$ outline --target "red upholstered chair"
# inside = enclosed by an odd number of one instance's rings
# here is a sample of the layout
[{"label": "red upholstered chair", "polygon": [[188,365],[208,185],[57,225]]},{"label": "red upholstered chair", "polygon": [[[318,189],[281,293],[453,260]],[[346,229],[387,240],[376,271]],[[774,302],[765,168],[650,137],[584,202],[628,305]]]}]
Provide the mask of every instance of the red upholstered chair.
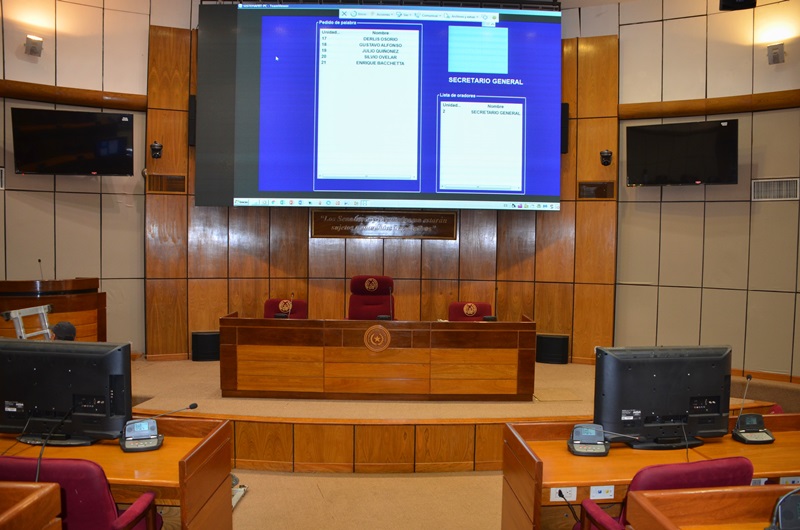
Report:
[{"label": "red upholstered chair", "polygon": [[[744,457],[731,457],[702,461],[648,466],[641,469],[634,476],[627,491],[680,489],[683,488],[702,488],[751,485],[753,466],[750,460]],[[592,529],[611,530],[624,530],[626,523],[626,498],[622,504],[621,512],[618,518],[613,518],[604,511],[592,500],[586,499],[581,502],[582,509],[581,522],[575,525],[573,530],[588,530]]]},{"label": "red upholstered chair", "polygon": [[379,318],[394,320],[393,278],[386,276],[358,275],[351,278],[350,287],[351,294],[349,300],[348,319],[355,320],[374,320]]},{"label": "red upholstered chair", "polygon": [[[60,484],[61,494],[61,510],[62,528],[66,530],[125,529],[148,530],[162,528],[162,518],[156,511],[154,502],[155,494],[151,492],[143,493],[124,513],[118,510],[102,467],[90,460],[42,458],[38,481],[56,483]],[[37,458],[2,456],[0,460],[0,480],[7,481],[32,482],[36,480]]]},{"label": "red upholstered chair", "polygon": [[308,309],[306,300],[295,299],[269,298],[264,302],[264,318],[279,318],[304,319],[308,319]]},{"label": "red upholstered chair", "polygon": [[484,302],[462,302],[451,302],[448,309],[448,321],[477,321],[484,320],[484,318],[493,316],[491,304]]}]

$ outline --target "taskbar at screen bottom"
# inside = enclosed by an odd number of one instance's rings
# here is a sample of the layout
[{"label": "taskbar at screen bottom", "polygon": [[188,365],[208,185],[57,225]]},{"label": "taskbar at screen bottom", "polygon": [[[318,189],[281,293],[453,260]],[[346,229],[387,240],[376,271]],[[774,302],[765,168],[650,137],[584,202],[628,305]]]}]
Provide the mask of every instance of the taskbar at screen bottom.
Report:
[{"label": "taskbar at screen bottom", "polygon": [[253,198],[235,197],[232,206],[279,207],[354,208],[402,208],[425,209],[468,209],[556,211],[560,210],[560,204],[557,200],[551,201],[522,202],[510,201],[454,200],[430,200],[366,199],[289,198],[285,197],[271,198]]}]

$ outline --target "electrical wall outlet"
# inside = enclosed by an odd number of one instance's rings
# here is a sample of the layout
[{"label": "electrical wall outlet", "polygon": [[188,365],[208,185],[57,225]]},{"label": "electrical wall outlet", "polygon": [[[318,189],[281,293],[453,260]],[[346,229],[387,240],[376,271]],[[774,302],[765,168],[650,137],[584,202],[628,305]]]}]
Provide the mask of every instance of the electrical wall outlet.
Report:
[{"label": "electrical wall outlet", "polygon": [[615,489],[613,485],[600,485],[596,486],[590,486],[590,499],[596,500],[609,499],[613,499]]},{"label": "electrical wall outlet", "polygon": [[753,478],[751,481],[751,486],[761,486],[766,484],[767,482],[767,478]]},{"label": "electrical wall outlet", "polygon": [[562,487],[558,488],[551,488],[550,493],[550,502],[556,502],[562,501],[566,500],[560,496],[558,492],[561,491],[568,502],[576,501],[577,497],[577,487]]},{"label": "electrical wall outlet", "polygon": [[800,476],[790,476],[786,477],[780,477],[780,484],[783,485],[800,485]]}]

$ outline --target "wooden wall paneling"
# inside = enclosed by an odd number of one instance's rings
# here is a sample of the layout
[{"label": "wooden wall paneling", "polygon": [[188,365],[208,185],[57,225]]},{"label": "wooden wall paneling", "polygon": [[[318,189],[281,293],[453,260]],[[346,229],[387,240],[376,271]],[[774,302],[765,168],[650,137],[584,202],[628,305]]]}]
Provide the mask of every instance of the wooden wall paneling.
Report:
[{"label": "wooden wall paneling", "polygon": [[269,256],[270,262],[270,277],[303,278],[308,277],[309,211],[305,208],[270,208],[270,248]]},{"label": "wooden wall paneling", "polygon": [[190,86],[190,65],[192,58],[191,30],[185,29],[155,26],[150,26],[148,69],[148,107],[159,109],[188,110],[188,98]]},{"label": "wooden wall paneling", "polygon": [[180,195],[148,195],[146,202],[145,222],[146,226],[145,240],[146,272],[146,278],[185,278],[187,273],[188,232],[187,223],[187,197]]},{"label": "wooden wall paneling", "polygon": [[613,35],[606,36],[583,38],[578,39],[577,78],[578,118],[617,116],[618,96],[618,35]]},{"label": "wooden wall paneling", "polygon": [[384,269],[383,240],[376,238],[351,238],[346,240],[345,247],[345,277],[349,279],[357,275],[384,275]]},{"label": "wooden wall paneling", "polygon": [[194,197],[189,195],[188,226],[188,278],[228,278],[228,207],[193,206]]},{"label": "wooden wall paneling", "polygon": [[459,284],[459,298],[451,301],[457,301],[486,302],[490,304],[495,312],[496,285],[495,281],[466,281],[462,280]]},{"label": "wooden wall paneling", "polygon": [[475,448],[475,471],[494,471],[502,469],[503,451],[503,433],[504,423],[497,424],[480,424],[476,425]]},{"label": "wooden wall paneling", "polygon": [[[608,182],[617,182],[619,152],[618,147],[618,123],[616,118],[578,119],[577,144],[577,181]],[[613,153],[611,165],[602,166],[600,154],[604,150],[609,150]]]},{"label": "wooden wall paneling", "polygon": [[188,335],[187,342],[191,347],[191,331],[219,331],[219,318],[228,314],[228,281],[225,277],[220,279],[188,279]]},{"label": "wooden wall paneling", "polygon": [[416,455],[415,472],[443,472],[470,471],[474,470],[475,432],[475,425],[471,424],[463,425],[417,425],[415,439]]},{"label": "wooden wall paneling", "polygon": [[497,267],[497,212],[492,210],[462,210],[460,215],[459,268],[459,278],[463,280],[492,280],[496,277]]},{"label": "wooden wall paneling", "polygon": [[573,119],[577,117],[578,93],[578,38],[562,39],[562,102],[569,104],[569,117]]},{"label": "wooden wall paneling", "polygon": [[532,281],[517,282],[507,281],[497,281],[497,308],[496,313],[500,321],[520,321],[523,315],[533,319],[534,309],[534,303],[535,283]]},{"label": "wooden wall paneling", "polygon": [[593,365],[595,359],[594,346],[613,346],[614,318],[614,297],[615,285],[581,284],[576,284],[574,299],[574,325],[572,342],[572,362],[580,362]]},{"label": "wooden wall paneling", "polygon": [[262,318],[264,302],[269,296],[269,288],[270,282],[268,278],[248,278],[244,279],[228,278],[228,285],[229,292],[228,299],[228,313],[238,312],[239,316],[243,318]]},{"label": "wooden wall paneling", "polygon": [[197,68],[198,34],[197,28],[193,30],[190,30],[190,55],[189,88],[189,95],[196,95],[197,91]]},{"label": "wooden wall paneling", "polygon": [[345,239],[341,238],[311,238],[309,241],[309,278],[341,278],[345,277]]},{"label": "wooden wall paneling", "polygon": [[576,220],[575,269],[575,282],[590,283],[614,284],[616,275],[616,247],[617,205],[616,201],[580,201],[577,203]]},{"label": "wooden wall paneling", "polygon": [[420,275],[421,265],[421,253],[422,243],[420,239],[403,239],[396,238],[384,240],[383,248],[384,264],[384,273],[395,278],[418,279]]},{"label": "wooden wall paneling", "polygon": [[258,422],[236,421],[234,426],[235,438],[235,467],[243,469],[250,469],[289,472],[293,471],[293,425],[289,423],[264,423]]},{"label": "wooden wall paneling", "polygon": [[178,355],[182,358],[187,358],[186,354],[189,350],[187,340],[187,307],[188,299],[186,279],[147,279],[145,283],[146,317],[146,350],[148,359]]},{"label": "wooden wall paneling", "polygon": [[570,119],[568,125],[568,149],[567,153],[561,155],[561,200],[575,200],[577,195],[576,191],[578,178],[577,162],[578,144],[578,120]]},{"label": "wooden wall paneling", "polygon": [[573,306],[573,299],[574,283],[550,283],[536,282],[534,318],[537,328],[537,333],[572,334]]},{"label": "wooden wall paneling", "polygon": [[309,319],[341,319],[346,318],[346,292],[349,293],[349,282],[343,279],[309,279],[308,287],[309,291],[308,297],[309,313]]},{"label": "wooden wall paneling", "polygon": [[376,473],[398,472],[407,473],[414,471],[414,425],[355,425],[355,472]]},{"label": "wooden wall paneling", "polygon": [[354,425],[323,425],[297,424],[295,428],[294,444],[295,464],[294,472],[303,472],[327,471],[332,472],[354,472]]},{"label": "wooden wall paneling", "polygon": [[399,320],[416,321],[421,320],[420,316],[421,312],[421,285],[420,280],[416,279],[407,280],[395,278],[394,283],[395,287],[394,291],[395,301],[395,319]]},{"label": "wooden wall paneling", "polygon": [[304,300],[308,301],[308,282],[307,278],[272,278],[270,284],[269,297],[286,298],[291,298],[292,292],[295,299]]},{"label": "wooden wall paneling", "polygon": [[536,281],[574,282],[575,209],[575,201],[562,201],[558,211],[537,212],[536,255]]},{"label": "wooden wall paneling", "polygon": [[242,208],[229,208],[229,230],[228,236],[229,268],[229,278],[269,278],[269,254],[270,212],[269,208],[253,207],[246,207]]},{"label": "wooden wall paneling", "polygon": [[420,319],[424,321],[431,321],[448,318],[448,309],[450,302],[458,300],[459,291],[459,282],[456,280],[421,280],[421,304]]},{"label": "wooden wall paneling", "polygon": [[[159,175],[174,176],[182,176],[185,181],[188,170],[188,111],[165,110],[150,108],[147,112],[146,143],[146,166],[149,176]],[[160,158],[152,158],[149,147],[154,141],[158,141],[163,147]]]},{"label": "wooden wall paneling", "polygon": [[457,279],[459,271],[459,240],[422,240],[422,254],[421,277],[424,279]]},{"label": "wooden wall paneling", "polygon": [[498,281],[533,281],[535,270],[536,228],[536,211],[499,211],[497,229],[496,277]]}]

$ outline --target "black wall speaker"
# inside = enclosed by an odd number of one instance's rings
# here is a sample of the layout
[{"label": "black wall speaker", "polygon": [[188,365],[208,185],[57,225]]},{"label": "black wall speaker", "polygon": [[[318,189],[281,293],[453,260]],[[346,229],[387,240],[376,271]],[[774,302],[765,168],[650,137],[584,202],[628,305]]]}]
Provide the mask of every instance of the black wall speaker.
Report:
[{"label": "black wall speaker", "polygon": [[560,144],[561,154],[567,154],[569,149],[569,103],[561,102],[561,131]]},{"label": "black wall speaker", "polygon": [[720,0],[719,7],[719,11],[725,11],[746,9],[755,8],[757,1],[755,0]]},{"label": "black wall speaker", "polygon": [[218,331],[203,331],[201,332],[192,332],[192,361],[214,361],[219,360],[220,340]]},{"label": "black wall speaker", "polygon": [[569,360],[569,335],[555,335],[537,334],[536,341],[536,362],[555,364],[567,364]]}]

